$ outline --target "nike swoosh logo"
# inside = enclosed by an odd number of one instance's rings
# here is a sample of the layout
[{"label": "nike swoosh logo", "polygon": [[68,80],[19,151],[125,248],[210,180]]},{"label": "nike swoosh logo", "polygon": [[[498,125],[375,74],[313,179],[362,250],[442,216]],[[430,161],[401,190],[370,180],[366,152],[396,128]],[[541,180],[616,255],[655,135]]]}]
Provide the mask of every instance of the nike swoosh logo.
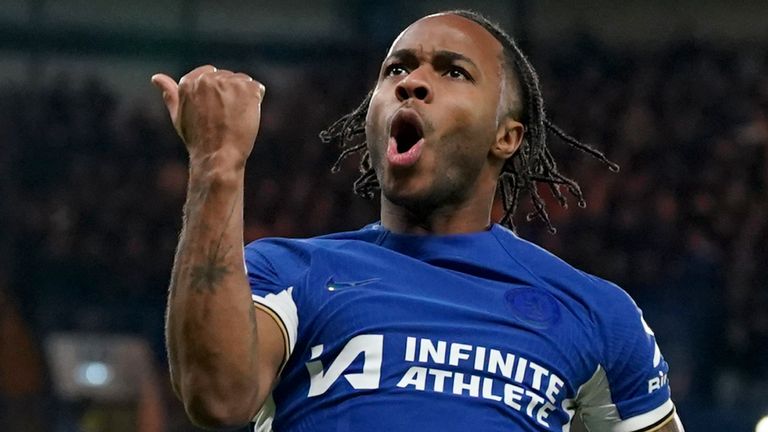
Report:
[{"label": "nike swoosh logo", "polygon": [[326,284],[328,291],[338,291],[351,288],[354,288],[371,284],[381,280],[381,278],[373,278],[364,280],[356,281],[346,281],[344,282],[334,281],[332,277],[331,277]]}]

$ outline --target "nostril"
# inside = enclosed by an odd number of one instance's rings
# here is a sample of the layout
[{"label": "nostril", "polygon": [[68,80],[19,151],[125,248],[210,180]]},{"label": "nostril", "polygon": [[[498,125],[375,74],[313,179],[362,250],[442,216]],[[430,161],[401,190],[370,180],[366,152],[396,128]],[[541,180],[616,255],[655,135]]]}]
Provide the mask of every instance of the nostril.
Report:
[{"label": "nostril", "polygon": [[425,87],[420,87],[422,86],[415,88],[413,92],[415,97],[420,100],[424,100],[427,98],[428,92],[427,88]]},{"label": "nostril", "polygon": [[400,101],[405,100],[409,98],[409,94],[407,90],[403,87],[397,87],[396,92],[397,96]]}]

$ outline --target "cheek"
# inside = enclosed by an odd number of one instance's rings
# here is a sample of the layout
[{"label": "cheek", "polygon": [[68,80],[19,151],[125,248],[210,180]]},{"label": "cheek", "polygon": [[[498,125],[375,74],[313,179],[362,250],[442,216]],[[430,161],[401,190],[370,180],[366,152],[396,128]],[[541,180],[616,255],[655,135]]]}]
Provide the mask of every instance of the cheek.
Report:
[{"label": "cheek", "polygon": [[381,142],[384,135],[385,123],[383,116],[382,103],[379,102],[376,97],[377,93],[375,91],[370,102],[365,121],[365,131],[368,150],[371,154],[373,156],[380,154],[384,151]]},{"label": "cheek", "polygon": [[446,146],[443,153],[444,157],[449,157],[462,165],[469,163],[474,165],[486,159],[495,138],[496,130],[495,113],[490,115],[487,110],[479,111],[471,107],[462,107],[462,109],[453,110],[446,120],[445,142]]},{"label": "cheek", "polygon": [[446,185],[451,184],[453,188],[463,189],[474,183],[488,162],[488,154],[495,139],[496,131],[495,113],[490,113],[484,109],[478,110],[470,106],[462,106],[448,112],[447,116],[443,119],[447,127],[441,140],[441,147],[435,156],[434,170]]},{"label": "cheek", "polygon": [[379,111],[375,92],[369,104],[366,115],[365,123],[366,135],[370,134],[375,133],[376,129],[377,118]]}]

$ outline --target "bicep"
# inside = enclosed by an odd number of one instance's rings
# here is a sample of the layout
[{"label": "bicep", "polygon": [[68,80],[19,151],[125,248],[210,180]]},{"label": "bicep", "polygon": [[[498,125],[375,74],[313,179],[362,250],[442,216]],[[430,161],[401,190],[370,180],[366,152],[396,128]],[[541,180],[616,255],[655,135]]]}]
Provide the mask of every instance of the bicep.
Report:
[{"label": "bicep", "polygon": [[265,309],[255,306],[255,317],[257,329],[258,341],[257,346],[255,347],[258,364],[259,387],[257,400],[259,401],[259,406],[255,407],[257,412],[266,400],[276,383],[278,375],[287,355],[285,329],[283,329],[274,316]]},{"label": "bicep", "polygon": [[[675,412],[667,421],[655,427],[639,429],[644,432],[684,432],[684,429],[678,416]],[[578,415],[576,416],[571,423],[571,432],[591,432],[582,422]]]},{"label": "bicep", "polygon": [[657,432],[684,432],[684,429],[680,420],[677,414],[674,414],[670,420],[666,423],[660,426],[661,427],[655,431]]},{"label": "bicep", "polygon": [[606,303],[600,311],[601,335],[598,355],[599,365],[592,377],[583,384],[577,400],[581,418],[589,431],[596,432],[610,432],[657,431],[666,426],[675,414],[667,378],[669,368],[656,342],[654,333],[644,320],[641,311],[626,293],[617,289],[606,291]]}]

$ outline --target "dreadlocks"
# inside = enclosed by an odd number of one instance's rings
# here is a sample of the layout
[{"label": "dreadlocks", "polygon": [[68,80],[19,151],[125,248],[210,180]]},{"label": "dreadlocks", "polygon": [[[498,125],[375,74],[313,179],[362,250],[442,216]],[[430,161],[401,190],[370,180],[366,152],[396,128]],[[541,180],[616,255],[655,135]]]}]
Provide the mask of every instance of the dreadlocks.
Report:
[{"label": "dreadlocks", "polygon": [[[513,216],[519,204],[520,193],[524,190],[529,193],[534,210],[526,216],[529,221],[537,217],[546,224],[550,232],[555,233],[543,200],[538,191],[538,184],[546,184],[561,206],[567,207],[567,200],[560,187],[564,187],[576,198],[579,206],[584,207],[586,203],[580,187],[574,180],[561,174],[547,144],[547,136],[550,132],[569,145],[592,156],[607,165],[611,171],[618,172],[618,165],[608,160],[603,153],[569,135],[546,118],[543,99],[537,74],[514,40],[499,27],[478,13],[464,10],[457,10],[445,13],[464,17],[482,26],[501,43],[503,50],[503,60],[507,81],[517,83],[521,93],[520,122],[525,126],[526,134],[523,143],[515,154],[505,162],[499,177],[500,192],[505,213],[500,223],[514,230]],[[343,150],[332,167],[332,172],[337,172],[343,160],[352,153],[363,152],[359,168],[361,174],[354,184],[354,193],[371,199],[379,186],[371,161],[366,141],[357,138],[365,133],[365,123],[372,92],[370,92],[356,109],[339,119],[320,134],[321,142],[339,145]]]}]

